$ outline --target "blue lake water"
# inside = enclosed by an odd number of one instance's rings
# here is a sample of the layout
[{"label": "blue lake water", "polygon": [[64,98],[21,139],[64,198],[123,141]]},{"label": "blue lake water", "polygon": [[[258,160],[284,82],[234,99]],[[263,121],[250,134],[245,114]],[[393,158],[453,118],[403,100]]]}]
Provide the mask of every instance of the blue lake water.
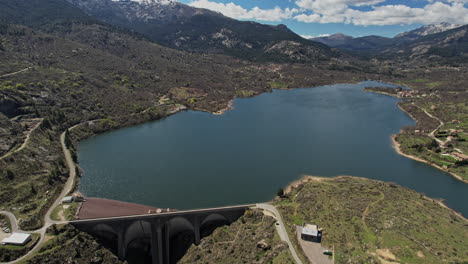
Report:
[{"label": "blue lake water", "polygon": [[84,173],[80,183],[80,189],[85,195],[145,204],[163,208],[188,209],[267,201],[273,198],[277,190],[305,174],[320,176],[350,175],[395,182],[423,193],[431,197],[446,199],[446,204],[464,215],[468,215],[468,185],[456,180],[448,174],[422,163],[417,162],[399,155],[392,149],[390,135],[399,131],[402,126],[413,125],[414,121],[396,107],[397,98],[360,91],[366,86],[392,86],[371,81],[358,84],[344,84],[292,90],[277,90],[251,98],[234,100],[233,109],[222,115],[213,115],[205,112],[185,111],[161,120],[102,134],[83,141],[79,145],[78,158]]}]

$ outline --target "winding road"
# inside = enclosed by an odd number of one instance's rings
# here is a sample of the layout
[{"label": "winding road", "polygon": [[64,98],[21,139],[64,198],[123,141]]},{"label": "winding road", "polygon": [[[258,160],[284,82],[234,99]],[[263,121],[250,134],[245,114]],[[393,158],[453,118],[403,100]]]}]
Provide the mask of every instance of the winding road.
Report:
[{"label": "winding road", "polygon": [[435,137],[435,133],[444,125],[444,122],[438,118],[428,112],[424,109],[416,105],[419,108],[427,115],[432,118],[437,120],[440,123],[438,127],[428,134],[429,136],[435,140],[440,144],[441,144],[444,142],[439,139]]},{"label": "winding road", "polygon": [[274,205],[263,203],[262,203],[260,204],[256,204],[256,208],[262,209],[268,211],[274,215],[276,219],[278,224],[274,226],[276,226],[276,228],[281,240],[287,243],[292,256],[297,264],[302,264],[302,262],[297,253],[290,240],[283,221],[281,215]]},{"label": "winding road", "polygon": [[[44,242],[46,232],[49,227],[54,224],[63,224],[69,221],[56,221],[51,219],[51,215],[53,211],[61,202],[64,196],[73,190],[76,174],[76,166],[73,160],[70,152],[66,146],[65,141],[66,132],[63,132],[60,136],[60,141],[61,145],[65,158],[67,166],[69,170],[69,176],[64,186],[63,190],[46,213],[44,219],[44,226],[39,229],[31,231],[24,231],[19,228],[17,219],[13,213],[6,211],[0,211],[0,213],[8,217],[10,221],[12,228],[13,232],[29,233],[40,234],[40,239],[30,251],[22,257],[8,263],[12,264],[17,263],[31,256],[36,252],[37,252]],[[69,129],[72,129],[78,125],[76,125]]]},{"label": "winding road", "polygon": [[0,160],[4,159],[15,153],[20,151],[26,147],[30,140],[30,137],[33,132],[42,124],[43,118],[37,118],[37,121],[39,121],[35,126],[26,133],[26,137],[24,141],[20,147],[16,149],[12,150],[8,152],[4,155],[0,157]]},{"label": "winding road", "polygon": [[[428,136],[429,136],[438,142],[439,144],[440,145],[444,143],[446,143],[435,136],[435,134],[441,127],[445,125],[445,124],[442,120],[426,111],[426,110],[414,104],[412,104],[419,108],[427,115],[432,118],[437,120],[440,123],[438,127],[428,134]],[[453,148],[457,151],[463,154],[464,153],[461,149],[457,148]]]}]

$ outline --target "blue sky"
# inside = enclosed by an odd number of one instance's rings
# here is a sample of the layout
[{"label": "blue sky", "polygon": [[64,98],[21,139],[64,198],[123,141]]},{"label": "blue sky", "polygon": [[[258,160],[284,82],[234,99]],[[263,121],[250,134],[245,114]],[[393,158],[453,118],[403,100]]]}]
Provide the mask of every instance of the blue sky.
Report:
[{"label": "blue sky", "polygon": [[468,0],[342,0],[177,0],[181,2],[197,7],[205,8],[220,12],[227,16],[242,20],[251,20],[267,24],[284,24],[297,33],[304,36],[317,36],[338,33],[342,33],[353,36],[377,35],[391,37],[401,32],[410,30],[426,24],[445,22],[460,24],[468,24]]}]

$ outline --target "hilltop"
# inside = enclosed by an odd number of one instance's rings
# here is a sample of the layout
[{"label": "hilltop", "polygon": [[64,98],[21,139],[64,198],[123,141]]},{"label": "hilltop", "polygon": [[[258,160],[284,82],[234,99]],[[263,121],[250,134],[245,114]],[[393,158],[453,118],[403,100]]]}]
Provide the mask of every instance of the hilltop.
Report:
[{"label": "hilltop", "polygon": [[[291,185],[286,189],[284,197],[276,199],[273,203],[279,210],[287,226],[290,238],[295,238],[295,225],[306,223],[318,224],[323,229],[322,244],[330,248],[334,247],[335,263],[463,263],[467,261],[468,245],[466,238],[468,231],[467,227],[468,221],[439,203],[420,194],[396,184],[348,176],[346,177],[326,178],[308,177]],[[203,239],[200,246],[192,246],[183,260],[199,263],[217,263],[217,255],[238,263],[242,262],[242,256],[259,256],[256,263],[283,263],[271,261],[261,256],[279,253],[274,246],[266,250],[255,246],[260,238],[248,236],[252,233],[257,233],[258,229],[250,226],[264,225],[261,217],[246,223],[242,218],[231,226],[216,231],[210,236]],[[221,243],[235,237],[243,238],[243,243],[230,243],[228,248]],[[302,252],[296,240],[292,241],[297,251]],[[303,263],[309,263],[303,255]],[[244,252],[240,257],[238,252]],[[248,212],[246,216],[252,215]],[[239,225],[244,227],[239,229]]]}]

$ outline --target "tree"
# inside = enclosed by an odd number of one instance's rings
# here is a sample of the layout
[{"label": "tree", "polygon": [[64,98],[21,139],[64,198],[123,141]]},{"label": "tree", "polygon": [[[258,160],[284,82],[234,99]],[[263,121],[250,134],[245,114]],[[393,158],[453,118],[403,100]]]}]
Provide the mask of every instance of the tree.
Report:
[{"label": "tree", "polygon": [[421,144],[417,144],[416,150],[419,152],[422,152],[423,150],[423,146]]},{"label": "tree", "polygon": [[458,166],[467,166],[468,164],[468,160],[464,159],[466,160],[460,160],[455,162],[455,165]]},{"label": "tree", "polygon": [[36,194],[37,194],[37,191],[34,185],[32,183],[30,187],[31,189],[31,193]]},{"label": "tree", "polygon": [[68,128],[65,132],[65,136],[64,134],[65,140],[65,146],[70,149],[72,145],[72,142],[69,136],[69,131]]},{"label": "tree", "polygon": [[437,148],[439,145],[438,143],[434,138],[428,146],[428,148],[433,149],[433,148]]},{"label": "tree", "polygon": [[10,180],[13,180],[15,178],[15,174],[10,170],[7,170],[6,174],[6,178]]},{"label": "tree", "polygon": [[284,196],[284,192],[283,188],[279,188],[277,192],[277,196],[282,197]]}]

